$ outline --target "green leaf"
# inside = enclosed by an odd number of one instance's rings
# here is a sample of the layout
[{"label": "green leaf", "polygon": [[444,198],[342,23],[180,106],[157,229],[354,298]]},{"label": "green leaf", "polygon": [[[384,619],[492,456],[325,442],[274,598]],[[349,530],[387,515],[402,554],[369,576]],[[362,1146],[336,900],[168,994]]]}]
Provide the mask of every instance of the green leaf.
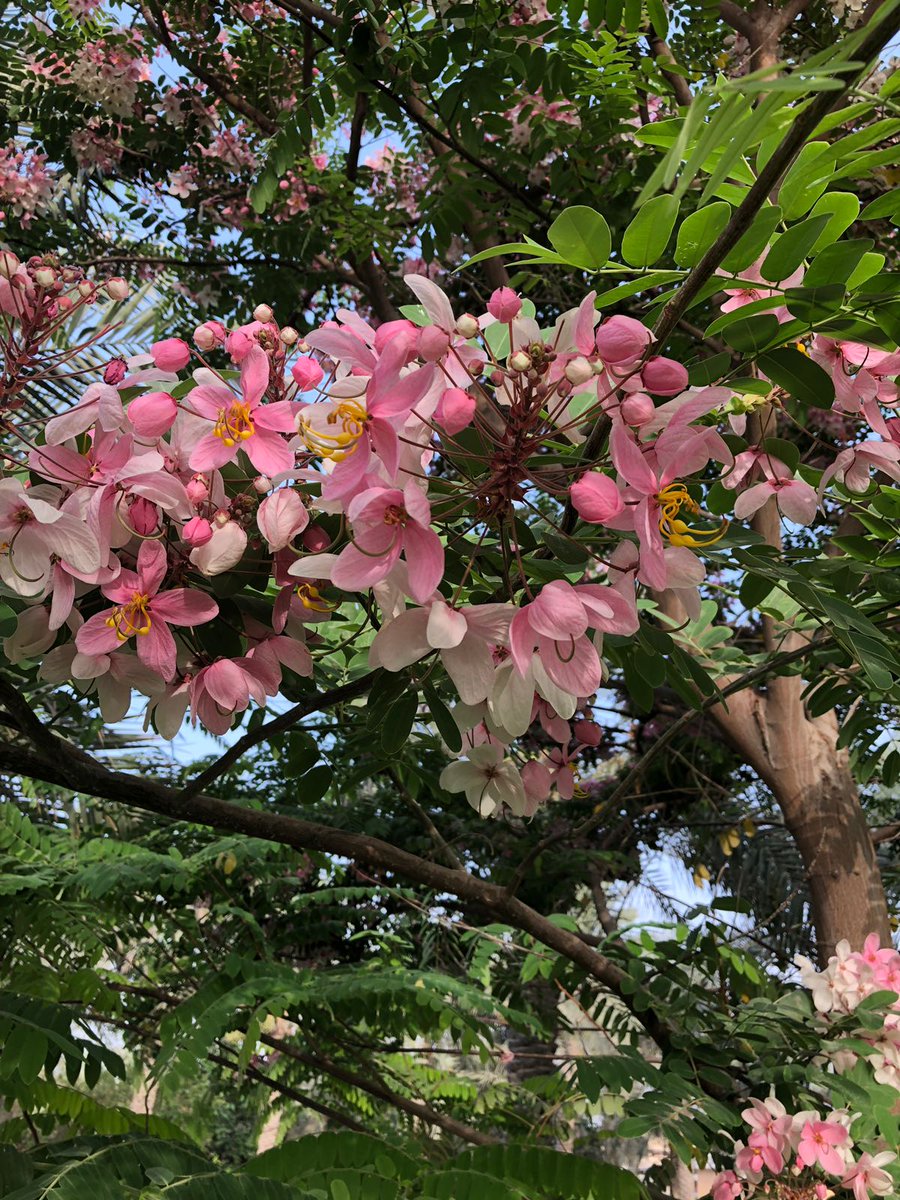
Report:
[{"label": "green leaf", "polygon": [[727,224],[731,214],[731,207],[726,201],[716,201],[697,210],[686,218],[679,228],[674,257],[679,266],[691,267],[695,266],[715,241]]},{"label": "green leaf", "polygon": [[812,247],[811,254],[815,255],[826,246],[837,240],[853,223],[859,214],[860,202],[855,194],[844,192],[828,192],[816,202],[811,211],[810,217],[829,215],[829,222]]},{"label": "green leaf", "polygon": [[811,217],[791,227],[777,238],[762,264],[760,271],[762,278],[770,282],[777,283],[787,279],[803,262],[810,252],[812,247],[830,222],[827,214],[816,217]]},{"label": "green leaf", "polygon": [[549,240],[554,248],[567,263],[588,271],[598,270],[608,262],[612,244],[609,226],[601,214],[586,206],[574,206],[565,210],[552,224],[548,233]]},{"label": "green leaf", "polygon": [[895,188],[867,204],[860,214],[860,220],[871,220],[885,218],[893,218],[900,210],[900,188]]},{"label": "green leaf", "polygon": [[824,141],[816,141],[805,144],[787,173],[778,191],[778,200],[786,221],[794,221],[805,214],[826,189],[834,160],[834,156],[829,143]]},{"label": "green leaf", "polygon": [[418,692],[414,687],[400,697],[386,712],[381,731],[381,742],[383,750],[389,754],[395,754],[400,751],[408,739],[414,723],[418,707]]},{"label": "green leaf", "polygon": [[663,254],[669,241],[678,213],[679,203],[671,194],[661,194],[643,204],[625,231],[622,242],[622,258],[631,266],[645,268],[658,261]]},{"label": "green leaf", "polygon": [[780,206],[774,205],[760,210],[751,227],[739,240],[735,246],[723,259],[722,266],[725,271],[738,275],[754,263],[765,249],[782,218]]},{"label": "green leaf", "polygon": [[741,353],[754,353],[768,344],[778,332],[779,323],[776,317],[770,314],[762,314],[739,320],[727,327],[723,334],[726,341]]},{"label": "green leaf", "polygon": [[790,347],[781,347],[759,355],[758,366],[771,380],[801,402],[819,408],[830,408],[834,400],[835,392],[831,376],[820,366],[803,353]]},{"label": "green leaf", "polygon": [[443,702],[430,682],[425,682],[422,686],[423,694],[430,713],[439,732],[451,753],[459,753],[462,748],[462,734],[451,713]]},{"label": "green leaf", "polygon": [[803,288],[838,283],[847,283],[866,254],[871,251],[874,244],[871,239],[855,239],[839,242],[826,246],[814,260],[806,272],[803,282]]},{"label": "green leaf", "polygon": [[310,805],[315,803],[325,795],[333,780],[333,773],[331,767],[326,764],[320,764],[308,771],[296,781],[296,790],[294,797],[298,803]]},{"label": "green leaf", "polygon": [[668,20],[665,7],[661,0],[647,0],[646,4],[648,17],[655,33],[661,39],[666,39],[668,32]]}]

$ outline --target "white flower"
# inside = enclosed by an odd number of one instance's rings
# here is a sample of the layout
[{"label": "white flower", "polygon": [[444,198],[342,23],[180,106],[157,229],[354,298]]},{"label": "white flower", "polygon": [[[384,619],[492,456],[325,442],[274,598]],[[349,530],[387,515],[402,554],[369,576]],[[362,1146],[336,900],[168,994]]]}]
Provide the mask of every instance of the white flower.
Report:
[{"label": "white flower", "polygon": [[440,776],[440,786],[451,792],[465,791],[469,804],[483,816],[489,816],[506,804],[515,815],[523,815],[526,807],[526,795],[519,771],[511,761],[504,759],[501,747],[487,743],[469,750],[468,758],[454,762],[445,767]]}]

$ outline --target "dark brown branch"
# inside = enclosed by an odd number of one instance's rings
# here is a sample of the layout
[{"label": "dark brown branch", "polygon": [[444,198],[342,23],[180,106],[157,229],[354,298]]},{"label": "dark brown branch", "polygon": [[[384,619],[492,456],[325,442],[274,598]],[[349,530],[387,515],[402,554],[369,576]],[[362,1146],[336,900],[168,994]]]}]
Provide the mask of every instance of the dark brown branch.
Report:
[{"label": "dark brown branch", "polygon": [[[679,105],[687,107],[691,105],[693,97],[686,79],[678,72],[669,70],[664,66],[660,66],[662,74],[670,86]],[[663,38],[652,34],[647,38],[652,53],[655,59],[676,63],[669,47]]]}]

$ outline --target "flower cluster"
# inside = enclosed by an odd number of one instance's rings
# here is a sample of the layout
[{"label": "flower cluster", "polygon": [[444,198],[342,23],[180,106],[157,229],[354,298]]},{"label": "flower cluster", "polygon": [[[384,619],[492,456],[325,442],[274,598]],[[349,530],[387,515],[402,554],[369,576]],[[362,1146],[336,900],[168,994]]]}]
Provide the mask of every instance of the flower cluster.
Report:
[{"label": "flower cluster", "polygon": [[32,150],[24,149],[11,139],[4,145],[0,145],[0,202],[26,227],[46,206],[55,188],[56,178],[52,170],[47,169],[47,156]]},{"label": "flower cluster", "polygon": [[80,99],[101,106],[106,113],[125,118],[132,113],[138,93],[138,85],[150,78],[149,64],[144,55],[139,37],[134,31],[116,30],[108,36],[83,45],[68,74],[68,81],[77,91]]},{"label": "flower cluster", "polygon": [[[832,1111],[823,1117],[819,1112],[806,1111],[790,1114],[774,1096],[762,1101],[754,1099],[742,1115],[751,1131],[746,1141],[735,1144],[734,1167],[719,1174],[711,1187],[713,1200],[734,1200],[760,1194],[802,1196],[814,1200],[827,1200],[838,1186],[852,1192],[856,1200],[894,1194],[896,1181],[885,1168],[897,1159],[892,1149],[878,1144],[854,1156],[853,1126],[856,1118],[845,1110]],[[802,982],[810,991],[816,1009],[827,1021],[852,1014],[862,1001],[876,993],[895,993],[893,1004],[888,1000],[883,1026],[874,1037],[870,1029],[854,1032],[854,1041],[863,1040],[873,1048],[867,1057],[876,1081],[900,1092],[900,953],[892,947],[881,947],[877,934],[868,936],[861,951],[853,952],[847,942],[840,942],[824,971],[819,972],[807,958],[798,958]],[[858,1054],[840,1047],[829,1054],[830,1065],[837,1071],[849,1070],[858,1060]]]},{"label": "flower cluster", "polygon": [[[649,329],[625,315],[598,321],[593,292],[544,331],[512,289],[498,289],[482,313],[455,315],[445,293],[428,277],[410,274],[416,316],[372,327],[357,311],[341,310],[304,339],[261,304],[249,324],[230,330],[211,320],[194,330],[194,347],[174,336],[153,344],[146,355],[110,361],[73,408],[50,419],[37,438],[23,422],[0,485],[0,580],[21,606],[18,630],[5,643],[9,658],[43,654],[42,678],[96,693],[109,721],[127,712],[133,688],[148,698],[148,721],[172,737],[186,714],[221,734],[253,703],[263,707],[292,675],[309,676],[351,614],[361,621],[357,644],[370,668],[446,679],[458,698],[453,711],[463,749],[441,778],[485,816],[505,809],[526,817],[552,795],[573,796],[581,757],[600,740],[590,701],[604,681],[604,640],[635,636],[641,588],[662,599],[671,591],[690,615],[698,613],[705,554],[727,534],[728,521],[704,512],[704,479],[716,474],[737,494],[736,514],[747,517],[771,496],[794,522],[814,520],[819,499],[811,483],[757,445],[735,453],[720,431],[762,396],[742,400],[728,387],[690,387],[682,364],[654,353]],[[0,387],[0,405],[11,414],[40,370],[40,347],[73,308],[92,301],[98,285],[46,258],[20,265],[7,253],[0,274],[0,308],[12,317]],[[838,454],[829,474],[849,488],[892,455],[894,422],[880,412],[895,399],[893,355],[816,339],[810,348],[841,381],[840,410],[863,414],[882,438]],[[536,513],[549,531],[577,541],[576,563],[553,562],[525,536]],[[607,451],[585,459],[585,432],[600,415],[611,423]],[[124,281],[110,280],[103,287],[118,296]]]}]

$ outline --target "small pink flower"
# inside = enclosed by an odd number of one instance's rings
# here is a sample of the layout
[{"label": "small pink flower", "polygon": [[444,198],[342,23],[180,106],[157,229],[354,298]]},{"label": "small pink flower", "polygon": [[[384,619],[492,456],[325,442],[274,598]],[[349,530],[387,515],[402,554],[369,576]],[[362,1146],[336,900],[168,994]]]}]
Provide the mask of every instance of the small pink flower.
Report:
[{"label": "small pink flower", "polygon": [[487,305],[488,311],[498,322],[507,323],[515,319],[520,313],[522,306],[521,300],[511,288],[502,287],[495,290],[492,294]]},{"label": "small pink flower", "polygon": [[291,367],[291,376],[301,392],[312,390],[322,381],[324,374],[322,367],[315,359],[308,357],[299,357]]},{"label": "small pink flower", "polygon": [[174,423],[178,413],[178,404],[168,392],[148,392],[132,401],[127,410],[127,416],[137,434],[141,437],[156,439],[167,433]]},{"label": "small pink flower", "polygon": [[856,1200],[869,1200],[869,1196],[888,1196],[894,1191],[894,1184],[892,1176],[882,1168],[897,1157],[894,1153],[887,1151],[872,1156],[868,1153],[862,1153],[859,1159],[847,1169],[841,1180],[842,1185],[851,1189]]},{"label": "small pink flower", "polygon": [[805,1166],[812,1167],[818,1163],[828,1174],[843,1175],[845,1168],[845,1163],[837,1148],[847,1142],[849,1135],[846,1127],[828,1121],[816,1120],[806,1122],[802,1129],[797,1153],[799,1161]]},{"label": "small pink flower", "polygon": [[638,361],[652,340],[652,335],[649,329],[636,319],[616,314],[598,327],[595,338],[596,345],[604,363],[620,367],[626,364],[633,364]]},{"label": "small pink flower", "polygon": [[717,1175],[713,1181],[710,1194],[713,1200],[739,1200],[743,1192],[743,1184],[734,1171],[727,1170]]},{"label": "small pink flower", "polygon": [[213,535],[213,528],[209,521],[200,517],[194,517],[185,524],[182,530],[182,538],[193,548],[202,546],[210,541]]},{"label": "small pink flower", "polygon": [[596,471],[588,473],[570,487],[570,496],[572,505],[581,518],[589,523],[603,525],[623,511],[624,501],[621,492],[612,479],[601,472]]},{"label": "small pink flower", "polygon": [[451,437],[470,425],[474,417],[477,405],[475,397],[470,393],[460,388],[449,388],[443,394],[434,415],[434,419]]},{"label": "small pink flower", "polygon": [[136,572],[123,570],[115,582],[102,587],[102,593],[116,605],[91,617],[78,632],[76,640],[77,651],[91,656],[106,655],[119,648],[132,637],[136,635],[138,656],[145,665],[168,682],[174,677],[176,664],[176,646],[169,626],[192,626],[207,623],[218,614],[218,605],[209,597],[193,589],[176,589],[159,593],[167,568],[166,552],[159,542],[144,541],[139,551]]}]

